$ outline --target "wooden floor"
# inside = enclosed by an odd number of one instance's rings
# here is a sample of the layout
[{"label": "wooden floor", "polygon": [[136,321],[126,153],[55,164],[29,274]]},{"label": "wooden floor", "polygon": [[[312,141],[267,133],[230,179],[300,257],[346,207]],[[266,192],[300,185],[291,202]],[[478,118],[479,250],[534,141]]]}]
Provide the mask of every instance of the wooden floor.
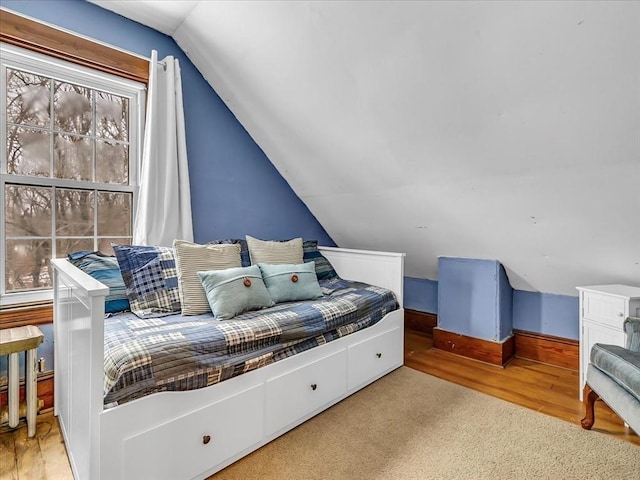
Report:
[{"label": "wooden floor", "polygon": [[27,438],[27,427],[23,419],[20,424],[18,429],[10,431],[6,425],[0,428],[0,480],[73,480],[71,470],[56,418],[50,413],[37,416],[37,426],[36,437],[31,439]]},{"label": "wooden floor", "polygon": [[[579,398],[579,372],[517,358],[510,361],[505,368],[487,364],[432,348],[432,339],[422,333],[406,330],[405,335],[405,365],[415,369],[449,381],[561,419],[578,425],[584,414],[583,406]],[[596,401],[595,423],[592,431],[610,435],[640,446],[640,437],[624,426],[623,422],[601,401]]]},{"label": "wooden floor", "polygon": [[[583,415],[582,404],[578,399],[578,372],[515,358],[504,368],[482,363],[432,348],[432,339],[424,334],[407,330],[405,336],[405,365],[418,370],[537,411],[577,424]],[[0,429],[0,480],[71,480],[72,476],[57,422],[51,413],[38,416],[37,435],[33,440],[26,437],[26,426],[23,422],[18,429],[11,431],[5,426]],[[594,435],[607,434],[640,446],[640,438],[624,426],[617,416],[599,401],[596,408],[596,422],[593,429]]]}]

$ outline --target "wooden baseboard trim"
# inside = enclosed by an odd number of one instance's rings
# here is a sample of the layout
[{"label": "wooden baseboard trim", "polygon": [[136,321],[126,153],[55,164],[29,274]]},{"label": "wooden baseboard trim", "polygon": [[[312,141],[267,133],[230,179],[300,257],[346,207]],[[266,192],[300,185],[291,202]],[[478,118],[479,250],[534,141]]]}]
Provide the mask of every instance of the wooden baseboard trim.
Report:
[{"label": "wooden baseboard trim", "polygon": [[515,355],[515,340],[512,335],[502,342],[497,342],[480,339],[448,331],[435,327],[433,330],[433,347],[439,349],[494,365],[503,366]]},{"label": "wooden baseboard trim", "polygon": [[516,356],[520,358],[578,371],[579,369],[579,341],[537,333],[518,330],[514,330]]},{"label": "wooden baseboard trim", "polygon": [[432,336],[434,327],[437,327],[437,316],[436,314],[409,309],[405,309],[404,322],[405,320],[405,328],[420,332]]},{"label": "wooden baseboard trim", "polygon": [[[39,399],[44,401],[44,407],[40,410],[50,409],[53,407],[54,395],[54,371],[38,374],[37,381],[37,395]],[[8,385],[3,385],[0,389],[0,406],[4,406],[8,405],[7,394]],[[20,401],[25,400],[25,384],[24,379],[21,379],[19,393]]]},{"label": "wooden baseboard trim", "polygon": [[0,309],[0,329],[13,328],[28,325],[36,325],[49,324],[53,322],[53,308],[51,302],[40,305],[21,306],[15,307],[7,307]]}]

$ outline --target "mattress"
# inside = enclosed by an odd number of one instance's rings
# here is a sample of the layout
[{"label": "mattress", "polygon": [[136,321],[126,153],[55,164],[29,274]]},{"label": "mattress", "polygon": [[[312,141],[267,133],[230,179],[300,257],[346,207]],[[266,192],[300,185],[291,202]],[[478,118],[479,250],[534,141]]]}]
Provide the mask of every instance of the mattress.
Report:
[{"label": "mattress", "polygon": [[124,313],[105,318],[104,404],[108,408],[157,392],[191,390],[206,387],[321,345],[376,324],[388,313],[399,308],[395,295],[389,290],[366,284],[336,278],[319,282],[325,297],[320,299],[298,302],[280,303],[270,308],[243,313],[231,320],[217,320],[210,314],[191,316],[174,315],[157,318],[141,319],[131,313]]}]

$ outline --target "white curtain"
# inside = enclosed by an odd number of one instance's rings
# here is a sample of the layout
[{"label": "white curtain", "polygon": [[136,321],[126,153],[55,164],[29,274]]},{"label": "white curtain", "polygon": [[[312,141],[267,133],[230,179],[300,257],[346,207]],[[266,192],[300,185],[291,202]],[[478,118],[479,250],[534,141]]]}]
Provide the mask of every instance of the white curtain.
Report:
[{"label": "white curtain", "polygon": [[147,98],[147,110],[139,185],[140,185],[134,225],[133,244],[144,245],[171,246],[174,239],[193,241],[193,234],[190,193],[180,71],[178,60],[170,56],[158,63],[157,52],[153,49],[150,64],[150,71]]}]

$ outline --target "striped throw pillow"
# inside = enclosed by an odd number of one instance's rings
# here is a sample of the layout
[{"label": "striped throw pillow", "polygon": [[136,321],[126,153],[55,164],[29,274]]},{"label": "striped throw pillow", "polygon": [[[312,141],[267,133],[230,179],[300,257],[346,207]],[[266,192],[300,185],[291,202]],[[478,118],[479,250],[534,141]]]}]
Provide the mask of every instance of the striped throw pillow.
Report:
[{"label": "striped throw pillow", "polygon": [[257,239],[246,234],[246,239],[250,255],[252,265],[257,265],[258,263],[271,264],[299,264],[303,263],[303,242],[302,238],[297,238],[287,241],[266,241]]},{"label": "striped throw pillow", "polygon": [[202,245],[182,240],[174,240],[173,245],[178,275],[179,291],[182,309],[182,315],[196,315],[206,313],[211,311],[207,297],[197,272],[203,272],[215,270],[222,270],[241,266],[240,245],[236,244],[212,244]]}]

